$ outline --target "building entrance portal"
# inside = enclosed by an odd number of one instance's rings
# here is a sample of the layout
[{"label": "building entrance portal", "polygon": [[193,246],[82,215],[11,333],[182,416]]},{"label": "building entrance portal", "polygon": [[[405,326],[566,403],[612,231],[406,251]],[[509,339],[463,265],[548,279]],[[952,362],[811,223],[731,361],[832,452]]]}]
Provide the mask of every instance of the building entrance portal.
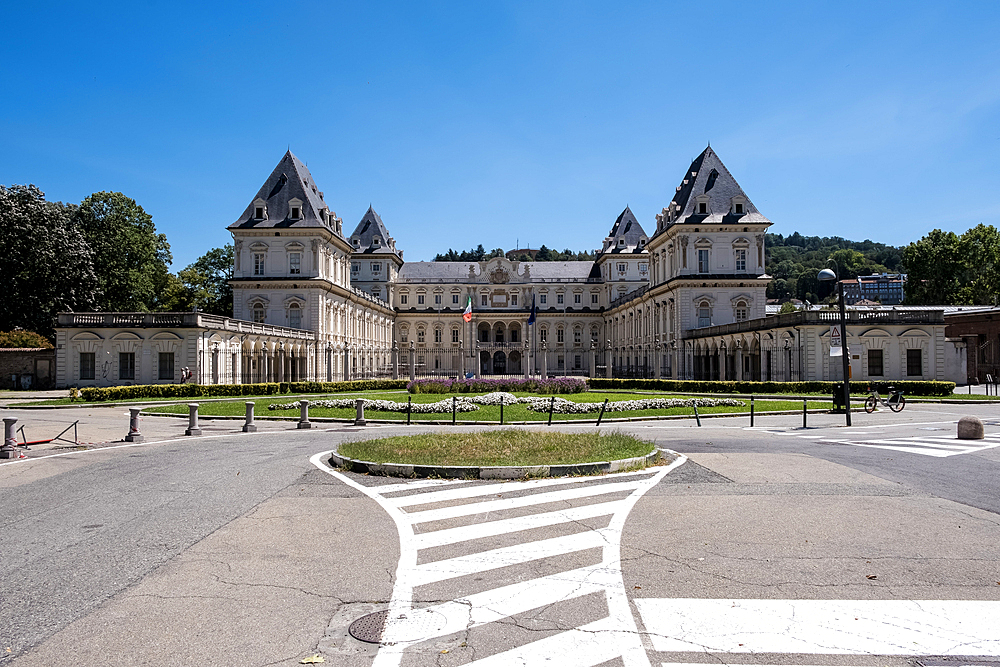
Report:
[{"label": "building entrance portal", "polygon": [[501,351],[497,351],[493,356],[493,374],[507,374],[507,361],[506,354]]}]

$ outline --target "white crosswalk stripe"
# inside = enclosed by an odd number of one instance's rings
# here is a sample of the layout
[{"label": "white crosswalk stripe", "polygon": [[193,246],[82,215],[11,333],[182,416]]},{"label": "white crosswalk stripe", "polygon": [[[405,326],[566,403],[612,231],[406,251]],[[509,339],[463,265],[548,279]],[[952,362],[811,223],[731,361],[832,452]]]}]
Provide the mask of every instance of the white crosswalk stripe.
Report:
[{"label": "white crosswalk stripe", "polygon": [[[622,579],[620,555],[621,534],[629,512],[641,496],[686,459],[680,456],[671,466],[601,478],[571,478],[470,484],[466,482],[398,484],[368,487],[327,468],[329,472],[379,502],[396,523],[400,538],[400,558],[386,625],[374,667],[397,667],[409,650],[420,650],[417,645],[535,610],[602,594],[607,610],[603,618],[589,618],[579,625],[469,662],[478,667],[535,665],[588,666],[618,659],[627,667],[649,667],[650,663],[632,614]],[[498,578],[494,586],[426,607],[415,600],[415,590],[422,586],[461,585],[471,574],[487,580],[502,568],[534,563],[549,559],[588,552],[600,554],[600,561],[583,567],[581,560],[563,571],[514,580]],[[476,550],[476,540],[509,539],[506,546]],[[608,517],[608,524],[600,529],[579,523],[588,519]],[[552,528],[556,536],[530,532],[540,528]],[[312,460],[324,468],[318,455]]]},{"label": "white crosswalk stripe", "polygon": [[1000,446],[1000,434],[987,434],[985,440],[959,440],[954,437],[934,436],[920,436],[893,438],[875,438],[859,440],[847,439],[824,439],[818,442],[825,443],[891,450],[941,458],[982,451]]}]

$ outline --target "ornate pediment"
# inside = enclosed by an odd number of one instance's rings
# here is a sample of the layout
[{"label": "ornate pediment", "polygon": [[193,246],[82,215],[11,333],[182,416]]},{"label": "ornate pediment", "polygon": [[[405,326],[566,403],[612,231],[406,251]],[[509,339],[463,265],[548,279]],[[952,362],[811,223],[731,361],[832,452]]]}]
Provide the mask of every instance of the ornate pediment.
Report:
[{"label": "ornate pediment", "polygon": [[488,276],[491,283],[496,284],[505,284],[510,282],[510,272],[502,266],[498,266],[489,272]]}]

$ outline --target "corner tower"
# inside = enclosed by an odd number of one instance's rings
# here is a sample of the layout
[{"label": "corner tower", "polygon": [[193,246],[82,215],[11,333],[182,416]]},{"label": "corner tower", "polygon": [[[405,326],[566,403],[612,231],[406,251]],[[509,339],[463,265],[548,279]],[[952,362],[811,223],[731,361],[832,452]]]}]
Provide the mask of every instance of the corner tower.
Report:
[{"label": "corner tower", "polygon": [[351,284],[356,288],[388,302],[392,303],[392,293],[399,269],[403,264],[403,252],[395,248],[395,240],[388,233],[378,213],[370,206],[349,238],[349,242],[352,247],[351,268]]}]

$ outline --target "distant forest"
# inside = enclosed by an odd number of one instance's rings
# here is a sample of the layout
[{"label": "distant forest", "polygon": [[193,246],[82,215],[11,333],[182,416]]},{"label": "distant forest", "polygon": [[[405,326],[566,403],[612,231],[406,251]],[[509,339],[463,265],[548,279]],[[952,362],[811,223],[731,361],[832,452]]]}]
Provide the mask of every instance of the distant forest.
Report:
[{"label": "distant forest", "polygon": [[[523,253],[514,259],[521,261],[593,261],[595,257],[594,253],[585,251],[576,252],[566,249],[561,252],[542,245],[536,254],[534,260],[527,253]],[[481,243],[477,248],[467,251],[456,251],[450,248],[445,254],[437,254],[433,261],[482,261],[497,257],[505,256],[504,252],[500,247],[487,252]]]},{"label": "distant forest", "polygon": [[830,295],[832,287],[818,282],[817,273],[824,268],[834,268],[828,259],[833,258],[839,269],[841,279],[855,278],[859,275],[889,272],[900,272],[902,263],[902,249],[868,240],[858,242],[836,237],[804,236],[796,232],[786,237],[779,234],[765,234],[765,272],[773,278],[767,289],[767,297],[785,300],[793,298],[816,303]]}]

